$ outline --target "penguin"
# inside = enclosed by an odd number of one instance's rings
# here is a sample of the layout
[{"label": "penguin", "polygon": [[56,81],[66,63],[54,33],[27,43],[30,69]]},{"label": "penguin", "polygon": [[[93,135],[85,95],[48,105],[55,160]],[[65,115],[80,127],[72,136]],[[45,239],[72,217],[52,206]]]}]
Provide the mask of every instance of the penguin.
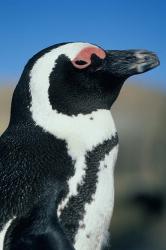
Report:
[{"label": "penguin", "polygon": [[118,135],[111,112],[111,107],[117,98],[126,79],[132,75],[139,74],[154,68],[159,65],[159,59],[154,53],[144,50],[106,50],[94,44],[82,42],[69,42],[54,45],[39,52],[29,60],[14,91],[11,107],[11,115],[9,125],[0,138],[0,225],[1,249],[8,250],[100,250],[108,246],[108,231],[113,211],[114,197],[114,168],[118,151]]}]

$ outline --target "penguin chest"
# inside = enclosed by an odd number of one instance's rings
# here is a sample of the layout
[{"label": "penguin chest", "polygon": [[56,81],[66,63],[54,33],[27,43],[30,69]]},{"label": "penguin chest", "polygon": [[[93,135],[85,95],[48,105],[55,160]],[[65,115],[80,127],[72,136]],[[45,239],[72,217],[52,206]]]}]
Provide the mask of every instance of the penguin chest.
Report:
[{"label": "penguin chest", "polygon": [[90,249],[100,250],[107,238],[108,230],[113,208],[114,198],[113,173],[114,165],[116,161],[118,148],[118,139],[117,134],[110,139],[106,140],[81,157],[76,160],[75,165],[75,174],[68,182],[68,193],[59,206],[58,213],[60,220],[65,230],[65,232],[72,241],[76,250],[92,250]]},{"label": "penguin chest", "polygon": [[89,250],[93,249],[97,250],[101,250],[103,245],[107,244],[108,236],[108,231],[112,214],[114,202],[114,184],[113,173],[114,165],[116,161],[118,148],[117,149],[117,145],[109,154],[105,155],[104,159],[100,161],[99,168],[96,177],[96,186],[90,201],[85,203],[84,212],[83,218],[79,222],[79,227],[74,239],[75,245],[74,245],[76,250]]}]

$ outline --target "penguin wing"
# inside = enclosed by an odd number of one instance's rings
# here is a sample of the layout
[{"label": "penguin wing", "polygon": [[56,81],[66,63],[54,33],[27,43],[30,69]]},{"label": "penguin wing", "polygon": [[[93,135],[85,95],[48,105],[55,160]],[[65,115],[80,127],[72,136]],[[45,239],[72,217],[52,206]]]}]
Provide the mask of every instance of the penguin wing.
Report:
[{"label": "penguin wing", "polygon": [[74,250],[72,243],[68,239],[65,234],[58,220],[56,213],[56,192],[51,186],[45,191],[44,195],[42,194],[41,200],[36,204],[34,206],[30,212],[26,216],[19,218],[19,217],[14,220],[10,226],[5,237],[4,250],[46,250],[44,249],[51,250]]},{"label": "penguin wing", "polygon": [[47,176],[48,168],[42,169],[42,165],[38,158],[35,158],[36,152],[30,147],[25,145],[20,147],[17,145],[13,146],[5,141],[0,139],[0,218],[0,230],[13,216],[17,217],[12,222],[6,233],[4,245],[4,249],[13,250],[20,250],[24,249],[29,250],[37,250],[41,249],[54,250],[58,249],[61,250],[74,250],[74,249],[71,243],[67,238],[58,220],[56,213],[56,200],[58,195],[59,185],[49,180],[45,178],[45,185],[42,181],[43,175]]}]

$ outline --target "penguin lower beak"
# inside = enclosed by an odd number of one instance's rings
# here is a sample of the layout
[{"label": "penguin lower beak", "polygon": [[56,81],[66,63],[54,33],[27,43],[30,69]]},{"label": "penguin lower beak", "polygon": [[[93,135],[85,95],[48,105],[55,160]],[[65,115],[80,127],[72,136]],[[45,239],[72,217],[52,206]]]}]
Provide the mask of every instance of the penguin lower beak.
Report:
[{"label": "penguin lower beak", "polygon": [[133,75],[143,73],[152,69],[156,67],[160,64],[158,56],[154,53],[146,50],[109,50],[105,52],[107,52],[106,63],[105,65],[108,71],[118,76],[123,76],[126,78]]}]

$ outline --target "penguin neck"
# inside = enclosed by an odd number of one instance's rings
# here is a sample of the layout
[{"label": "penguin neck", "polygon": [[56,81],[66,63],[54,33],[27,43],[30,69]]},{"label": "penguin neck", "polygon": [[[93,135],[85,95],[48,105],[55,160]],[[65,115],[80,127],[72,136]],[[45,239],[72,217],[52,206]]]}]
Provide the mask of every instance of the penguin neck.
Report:
[{"label": "penguin neck", "polygon": [[[30,110],[33,120],[35,124],[43,128],[43,130],[51,134],[60,139],[65,140],[68,146],[69,153],[74,160],[86,152],[85,151],[91,150],[94,146],[99,144],[104,140],[106,140],[114,135],[116,131],[113,119],[110,110],[103,107],[96,108],[92,106],[88,113],[80,112],[76,114],[71,107],[70,114],[64,112],[60,112],[57,108],[52,106],[50,102],[49,95],[50,80],[49,77],[50,68],[44,69],[48,71],[48,74],[38,75],[38,63],[33,68],[30,74],[30,79],[29,84],[31,96],[31,103]],[[60,94],[59,98],[57,97],[56,102],[57,103],[59,99],[63,99],[64,94]],[[52,92],[56,94],[56,90]],[[64,100],[65,104],[68,102]],[[86,106],[86,102],[85,104],[81,106]],[[73,104],[74,106],[74,101],[72,100]]]},{"label": "penguin neck", "polygon": [[65,140],[67,145],[69,154],[72,156],[73,160],[75,160],[84,155],[86,151],[90,151],[95,146],[99,144],[103,141],[108,139],[115,135],[116,131],[115,125],[110,110],[104,109],[99,109],[95,111],[90,112],[86,114],[81,113],[77,115],[69,115],[61,113],[53,109],[48,100],[48,96],[44,94],[46,93],[44,90],[43,94],[43,98],[37,96],[42,93],[35,92],[35,95],[32,95],[32,90],[27,83],[26,79],[24,77],[18,84],[14,92],[12,103],[11,118],[9,126],[17,126],[23,128],[35,128],[39,127],[42,128],[42,131],[50,134],[61,140]]},{"label": "penguin neck", "polygon": [[116,130],[115,125],[110,110],[106,109],[97,109],[96,111],[92,111],[86,114],[80,113],[76,115],[68,115],[57,111],[53,109],[49,102],[48,95],[48,89],[34,89],[30,83],[31,80],[28,73],[27,75],[24,74],[21,78],[14,92],[12,103],[11,116],[10,124],[9,125],[28,128],[37,128],[39,125],[43,132],[49,133],[57,138],[65,141],[67,145],[69,154],[71,155],[73,160],[75,160],[84,155],[86,151],[90,151],[95,146],[99,144],[103,141],[109,139],[116,134]]},{"label": "penguin neck", "polygon": [[103,109],[99,109],[88,114],[82,114],[74,115],[70,116],[62,113],[58,113],[55,109],[54,111],[51,106],[47,106],[42,107],[35,104],[32,99],[32,103],[31,110],[32,118],[36,125],[42,127],[44,131],[49,133],[53,135],[59,139],[65,140],[67,144],[69,154],[70,154],[73,160],[77,160],[80,157],[85,154],[86,151],[90,151],[93,147],[97,145],[103,141],[110,138],[116,134],[116,130],[115,126],[110,110]]},{"label": "penguin neck", "polygon": [[27,81],[20,79],[14,91],[12,99],[11,110],[11,114],[9,126],[21,125],[21,123],[24,127],[26,124],[30,124],[33,123],[32,117],[31,114],[30,109],[29,109],[31,101],[31,97],[29,89],[29,84],[28,86]]}]

